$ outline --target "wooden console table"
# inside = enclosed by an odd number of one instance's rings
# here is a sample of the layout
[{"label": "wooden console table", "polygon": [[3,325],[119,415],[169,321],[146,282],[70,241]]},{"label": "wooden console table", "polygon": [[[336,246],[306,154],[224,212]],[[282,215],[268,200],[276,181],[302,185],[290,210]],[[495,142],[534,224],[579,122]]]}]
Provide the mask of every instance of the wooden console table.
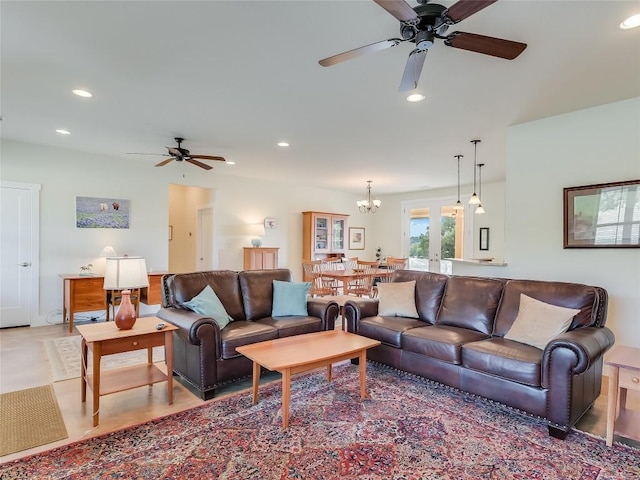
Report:
[{"label": "wooden console table", "polygon": [[[74,313],[103,310],[107,310],[107,318],[109,318],[108,310],[107,297],[108,292],[103,289],[104,276],[84,276],[76,274],[60,274],[59,276],[63,281],[63,322],[66,322],[68,313],[69,319],[69,332],[73,332]],[[161,304],[161,278],[167,272],[154,272],[148,274],[149,280],[149,287],[140,289],[139,296],[139,301],[148,305]],[[138,311],[138,306],[136,303],[136,311]]]}]

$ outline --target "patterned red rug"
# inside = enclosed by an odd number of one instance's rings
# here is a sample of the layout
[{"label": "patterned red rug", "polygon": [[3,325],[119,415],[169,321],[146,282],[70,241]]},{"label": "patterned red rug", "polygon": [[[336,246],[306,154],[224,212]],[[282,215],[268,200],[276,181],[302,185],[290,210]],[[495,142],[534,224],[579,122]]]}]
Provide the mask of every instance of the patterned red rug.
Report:
[{"label": "patterned red rug", "polygon": [[281,429],[281,391],[279,382],[261,386],[259,404],[251,405],[250,393],[242,393],[210,402],[197,408],[138,426],[62,447],[0,466],[0,478],[66,479],[71,478],[205,479],[406,479],[628,479],[640,477],[640,450],[617,444],[608,449],[604,440],[574,431],[563,441],[549,437],[544,422],[481,399],[375,364],[368,364],[368,388],[371,399],[359,400],[358,368],[347,363],[335,367],[334,381],[327,383],[323,371],[293,379],[290,426],[286,432]]}]

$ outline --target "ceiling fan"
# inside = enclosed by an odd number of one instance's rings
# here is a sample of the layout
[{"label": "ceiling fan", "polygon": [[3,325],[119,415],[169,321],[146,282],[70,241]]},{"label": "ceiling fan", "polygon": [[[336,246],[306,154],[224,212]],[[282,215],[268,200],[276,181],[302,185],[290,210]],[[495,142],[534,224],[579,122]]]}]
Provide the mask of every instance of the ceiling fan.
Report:
[{"label": "ceiling fan", "polygon": [[366,54],[397,46],[404,42],[414,43],[416,47],[409,55],[400,85],[399,91],[403,92],[416,89],[428,50],[434,45],[435,39],[443,40],[445,45],[456,48],[512,60],[522,53],[527,46],[523,43],[482,35],[457,31],[446,35],[448,28],[452,26],[496,2],[498,0],[460,0],[448,8],[438,4],[427,2],[430,0],[418,0],[418,4],[414,9],[403,0],[372,0],[400,21],[400,38],[392,38],[354,49],[320,60],[320,66],[330,66]]},{"label": "ceiling fan", "polygon": [[213,160],[226,162],[225,158],[220,156],[203,155],[197,154],[191,154],[189,150],[185,149],[181,145],[185,138],[177,137],[173,138],[177,142],[177,147],[164,147],[168,149],[168,154],[148,154],[151,155],[162,155],[170,157],[155,165],[157,167],[163,166],[174,160],[179,161],[185,161],[192,164],[207,170],[213,169],[213,167],[195,159]]}]

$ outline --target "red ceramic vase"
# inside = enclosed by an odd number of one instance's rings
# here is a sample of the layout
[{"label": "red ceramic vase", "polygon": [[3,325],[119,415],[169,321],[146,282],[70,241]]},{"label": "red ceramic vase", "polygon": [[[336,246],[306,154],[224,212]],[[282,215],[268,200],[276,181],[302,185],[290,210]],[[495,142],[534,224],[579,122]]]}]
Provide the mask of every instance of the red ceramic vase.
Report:
[{"label": "red ceramic vase", "polygon": [[134,325],[136,321],[136,312],[130,298],[131,290],[124,290],[120,293],[122,294],[121,304],[115,317],[115,323],[118,329],[124,330],[131,329]]}]

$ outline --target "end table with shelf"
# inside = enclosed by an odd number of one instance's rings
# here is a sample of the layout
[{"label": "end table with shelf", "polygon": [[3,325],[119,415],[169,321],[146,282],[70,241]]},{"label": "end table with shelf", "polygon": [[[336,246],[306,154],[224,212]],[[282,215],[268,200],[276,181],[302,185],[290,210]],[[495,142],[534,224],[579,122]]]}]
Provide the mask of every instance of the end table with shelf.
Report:
[{"label": "end table with shelf", "polygon": [[[82,337],[81,350],[81,383],[81,401],[86,402],[87,385],[92,391],[92,414],[94,427],[99,424],[99,396],[106,395],[160,382],[167,381],[168,404],[173,405],[173,332],[178,327],[166,322],[163,330],[157,330],[156,326],[162,321],[156,317],[138,318],[133,328],[128,330],[119,330],[113,322],[81,325],[76,327]],[[115,369],[104,372],[100,369],[102,356],[127,352],[142,349],[148,349],[148,363]],[[152,362],[152,349],[156,346],[165,346],[166,375]],[[87,371],[88,350],[92,350],[93,364],[91,372]]]},{"label": "end table with shelf", "polygon": [[625,346],[617,346],[605,360],[604,365],[609,368],[606,444],[610,447],[613,443],[614,432],[624,437],[640,441],[640,412],[626,408],[627,390],[640,392],[640,348]]}]

